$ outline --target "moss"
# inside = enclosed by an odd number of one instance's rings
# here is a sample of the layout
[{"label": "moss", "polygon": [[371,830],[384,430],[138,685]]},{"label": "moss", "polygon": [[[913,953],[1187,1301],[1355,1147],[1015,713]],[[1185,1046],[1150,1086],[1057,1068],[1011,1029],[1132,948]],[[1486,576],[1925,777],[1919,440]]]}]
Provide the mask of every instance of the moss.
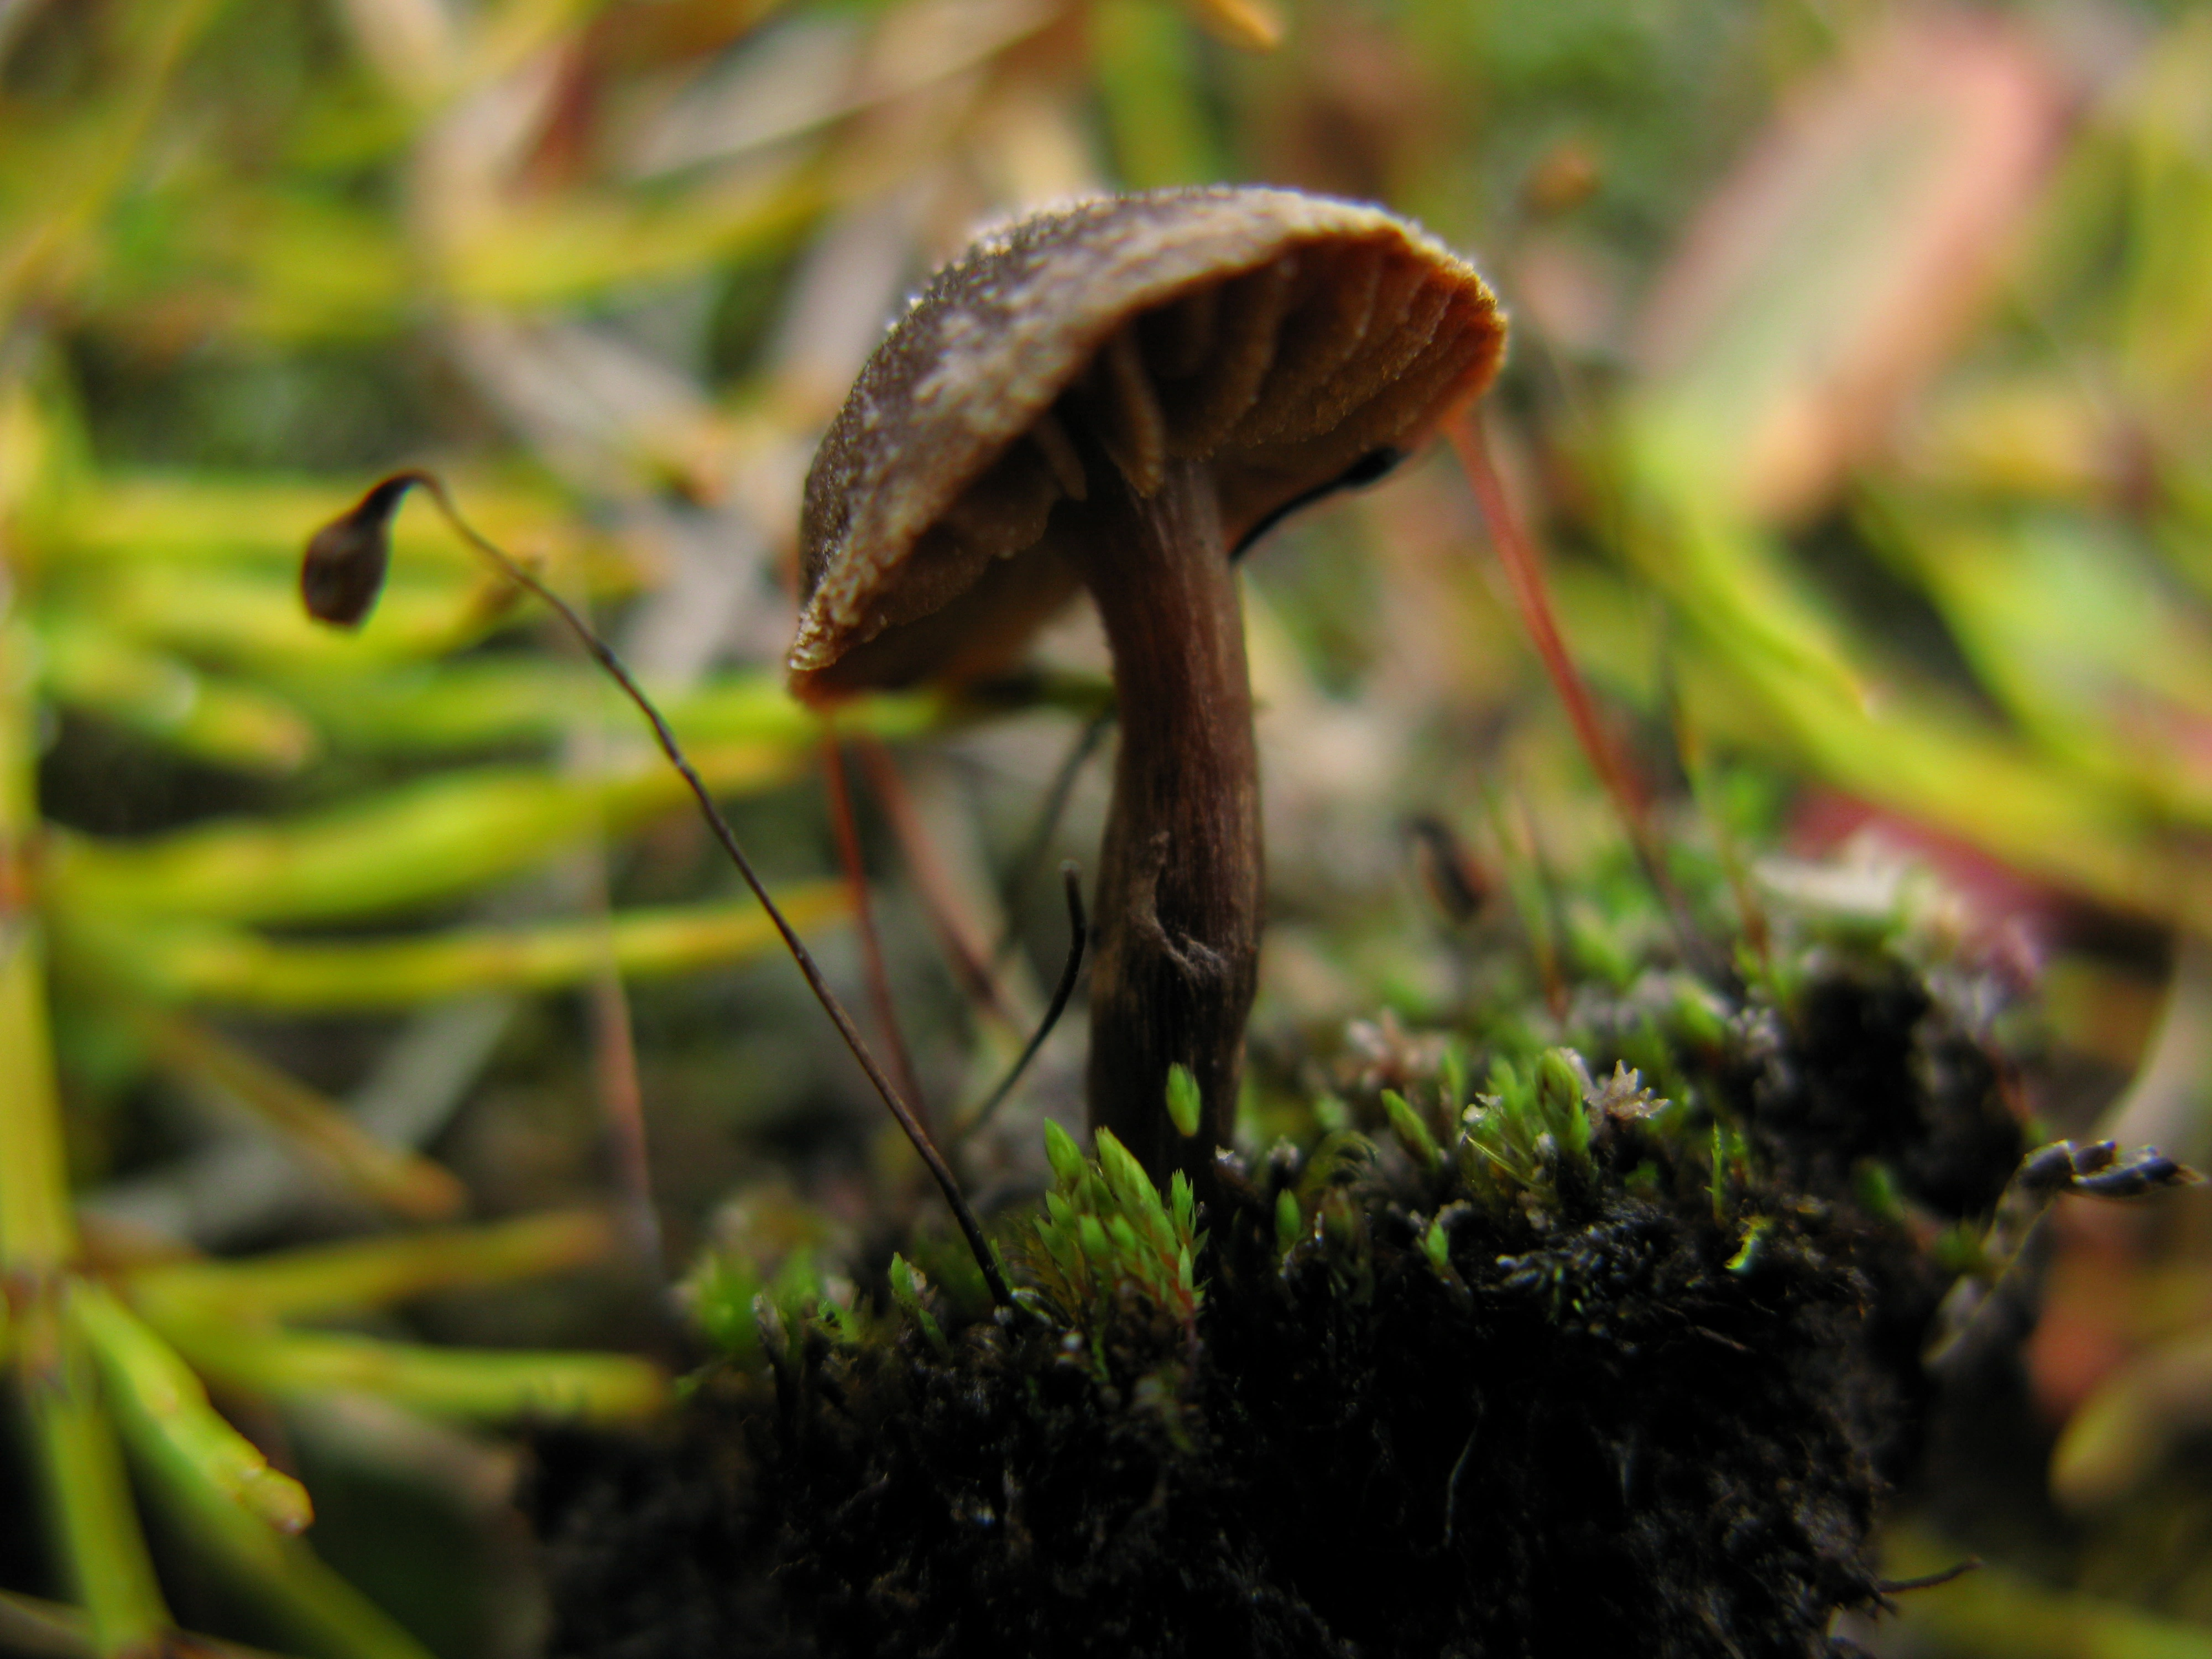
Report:
[{"label": "moss", "polygon": [[[709,1367],[659,1447],[547,1444],[538,1498],[562,1611],[558,1652],[581,1659],[781,1651],[861,1655],[1784,1655],[1823,1651],[1833,1613],[1881,1601],[1869,1545],[1887,1480],[1906,1460],[1924,1389],[1917,1355],[1947,1275],[1923,1249],[1929,1221],[1985,1209],[2021,1156],[2022,1134],[1997,1097],[2001,1063],[1961,1000],[1899,957],[1809,953],[1787,1000],[1649,978],[1574,1012],[1580,1051],[1500,1040],[1475,1099],[1449,1044],[1346,1104],[1351,1126],[1224,1169],[1211,1213],[1194,1213],[1187,1187],[1159,1194],[1109,1139],[1091,1162],[1060,1137],[1052,1194],[1006,1233],[1025,1311],[997,1316],[896,1265],[850,1263],[878,1291],[836,1296],[787,1272],[757,1303],[763,1342]],[[1663,1098],[1619,1066],[1633,1054],[1656,1064]]]}]

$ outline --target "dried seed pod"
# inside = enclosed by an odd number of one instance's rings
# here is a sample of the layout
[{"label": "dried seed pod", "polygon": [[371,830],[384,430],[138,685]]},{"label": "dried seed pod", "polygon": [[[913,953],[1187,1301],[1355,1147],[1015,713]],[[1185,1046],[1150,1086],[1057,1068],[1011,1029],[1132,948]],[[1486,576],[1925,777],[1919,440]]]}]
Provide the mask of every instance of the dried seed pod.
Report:
[{"label": "dried seed pod", "polygon": [[[809,697],[981,671],[1016,654],[1033,625],[1083,585],[1101,606],[1121,694],[1121,746],[1097,897],[1090,1110],[1157,1174],[1180,1162],[1202,1177],[1230,1131],[1261,927],[1261,858],[1251,715],[1232,557],[1284,513],[1317,495],[1376,478],[1490,382],[1503,348],[1504,320],[1478,274],[1412,225],[1374,208],[1272,189],[1206,189],[1101,200],[1022,221],[982,240],[935,279],[877,349],[823,440],[807,482],[800,536],[806,604],[789,662],[793,689]],[[1168,1069],[1188,1065],[1206,1101],[1204,1133],[1183,1143],[1164,1110]]]}]

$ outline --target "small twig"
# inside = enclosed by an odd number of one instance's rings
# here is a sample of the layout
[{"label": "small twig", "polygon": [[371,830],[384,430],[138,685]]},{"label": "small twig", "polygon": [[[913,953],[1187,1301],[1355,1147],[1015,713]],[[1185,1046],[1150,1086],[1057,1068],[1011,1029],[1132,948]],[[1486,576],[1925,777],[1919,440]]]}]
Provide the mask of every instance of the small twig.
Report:
[{"label": "small twig", "polygon": [[592,848],[590,901],[599,926],[600,957],[586,988],[595,1085],[605,1123],[611,1136],[623,1215],[633,1254],[655,1284],[665,1277],[664,1239],[653,1194],[642,1090],[638,1076],[634,1025],[625,988],[613,955],[608,915],[608,892],[600,848]]},{"label": "small twig", "polygon": [[1884,1596],[1937,1587],[1952,1582],[1981,1568],[1984,1564],[1978,1557],[1969,1557],[1948,1568],[1936,1571],[1906,1578],[1876,1580],[1875,1588],[1877,1594]]},{"label": "small twig", "polygon": [[[634,1022],[614,946],[611,896],[604,817],[595,813],[589,841],[576,863],[577,896],[590,930],[594,959],[584,991],[593,1082],[623,1224],[634,1262],[650,1285],[665,1280],[665,1238],[653,1192],[651,1158],[642,1088],[638,1076]],[[568,742],[568,761],[592,773],[605,770],[607,737],[598,721],[577,722]]]},{"label": "small twig", "polygon": [[1020,896],[1030,886],[1083,769],[1115,720],[1116,712],[1109,706],[1088,720],[1055,774],[1029,833],[1010,866],[1005,892],[1009,920],[991,958],[994,965],[1004,962],[1013,950],[1018,934],[1012,917]]},{"label": "small twig", "polygon": [[1431,811],[1410,816],[1402,825],[1406,836],[1415,854],[1419,873],[1436,906],[1453,929],[1468,927],[1479,917],[1490,896],[1490,882],[1451,825]]},{"label": "small twig", "polygon": [[325,621],[353,626],[366,617],[389,562],[389,522],[409,487],[420,487],[428,494],[454,532],[510,580],[548,605],[647,719],[665,756],[693,794],[712,832],[769,916],[814,994],[856,1060],[938,1182],[974,1255],[994,1301],[1001,1307],[1015,1307],[1012,1291],[948,1164],[868,1048],[857,1026],[774,901],[659,709],[635,681],[614,652],[560,596],[466,523],[434,474],[414,469],[392,475],[373,487],[350,512],[323,528],[310,542],[301,578],[302,594],[310,613]]},{"label": "small twig", "polygon": [[1073,860],[1065,860],[1060,867],[1070,927],[1069,949],[1060,980],[1043,1018],[1012,1066],[989,1096],[955,1127],[954,1135],[963,1139],[982,1127],[1010,1093],[1056,1024],[1070,999],[1078,979],[1086,945],[1087,921],[1081,895],[1079,867]]},{"label": "small twig", "polygon": [[920,1119],[928,1122],[927,1104],[911,1055],[898,1024],[880,937],[877,928],[853,803],[844,766],[842,747],[833,725],[824,734],[823,764],[833,830],[860,933],[866,985],[880,1030],[896,1073]]},{"label": "small twig", "polygon": [[955,975],[969,1000],[989,1012],[1010,1029],[1018,1030],[1020,1023],[1009,1012],[994,983],[981,942],[981,931],[962,902],[957,889],[943,866],[890,750],[878,738],[864,734],[856,738],[855,748],[876,796],[886,815],[908,872]]}]

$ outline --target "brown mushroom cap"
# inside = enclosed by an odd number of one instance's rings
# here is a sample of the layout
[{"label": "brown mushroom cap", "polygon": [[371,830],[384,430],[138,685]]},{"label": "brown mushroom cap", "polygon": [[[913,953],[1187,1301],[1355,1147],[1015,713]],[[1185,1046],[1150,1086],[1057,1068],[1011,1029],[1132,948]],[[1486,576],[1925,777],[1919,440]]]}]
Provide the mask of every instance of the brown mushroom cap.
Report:
[{"label": "brown mushroom cap", "polygon": [[1285,507],[1343,479],[1370,458],[1409,451],[1492,377],[1502,349],[1504,321],[1478,273],[1416,228],[1376,208],[1282,190],[1218,187],[1101,199],[1025,219],[984,239],[936,277],[876,349],[821,445],[808,477],[801,520],[802,572],[807,602],[788,660],[793,690],[814,696],[909,682],[1012,655],[1031,627],[1073,590],[1077,577],[1054,546],[1054,508],[1095,487],[1066,430],[1079,420],[1140,496],[1152,494],[1170,460],[1203,460],[1213,477],[1231,547]]}]

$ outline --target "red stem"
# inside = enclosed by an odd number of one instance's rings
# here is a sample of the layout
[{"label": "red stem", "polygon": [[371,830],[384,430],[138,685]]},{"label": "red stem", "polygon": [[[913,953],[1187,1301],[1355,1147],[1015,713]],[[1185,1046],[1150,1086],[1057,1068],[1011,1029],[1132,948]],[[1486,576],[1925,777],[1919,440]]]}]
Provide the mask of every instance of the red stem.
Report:
[{"label": "red stem", "polygon": [[899,1080],[919,1119],[927,1126],[929,1114],[914,1065],[899,1025],[879,935],[875,924],[868,881],[839,738],[833,727],[825,731],[823,744],[824,769],[831,820],[842,866],[854,907],[862,948],[864,972],[871,1004]]},{"label": "red stem", "polygon": [[1449,417],[1444,427],[1479,503],[1520,614],[1587,756],[1623,822],[1639,865],[1668,911],[1687,955],[1702,956],[1683,901],[1666,872],[1646,793],[1601,721],[1559,628],[1538,554],[1511,506],[1492,458],[1478,418],[1470,406]]}]

